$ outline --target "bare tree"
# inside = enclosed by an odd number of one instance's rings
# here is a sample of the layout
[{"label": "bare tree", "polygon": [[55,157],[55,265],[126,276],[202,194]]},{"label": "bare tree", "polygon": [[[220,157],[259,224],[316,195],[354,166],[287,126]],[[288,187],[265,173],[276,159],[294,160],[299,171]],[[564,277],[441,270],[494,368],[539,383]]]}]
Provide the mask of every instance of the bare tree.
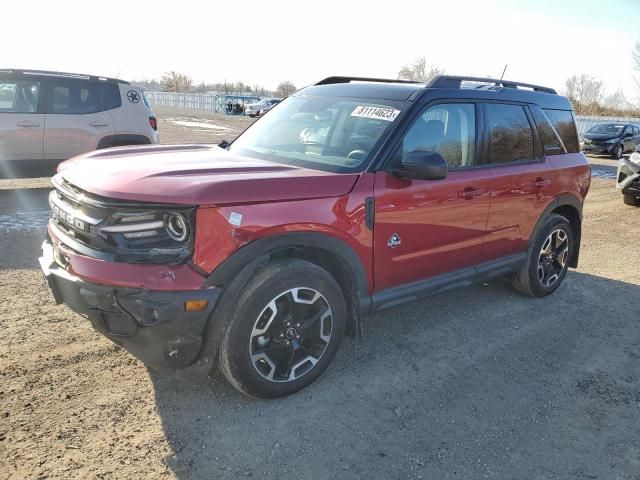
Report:
[{"label": "bare tree", "polygon": [[275,92],[276,96],[283,98],[285,98],[294,93],[297,89],[294,84],[290,81],[284,81],[279,83]]},{"label": "bare tree", "polygon": [[439,69],[438,67],[432,64],[427,64],[426,58],[424,56],[419,58],[413,63],[402,67],[398,74],[398,79],[421,82],[427,82],[434,78],[435,76],[444,74],[444,70]]},{"label": "bare tree", "polygon": [[640,40],[638,40],[635,45],[634,48],[631,53],[633,62],[633,67],[636,71],[640,72]]},{"label": "bare tree", "polygon": [[171,71],[163,74],[161,81],[166,91],[173,92],[182,92],[189,91],[192,85],[192,80],[189,76],[179,73],[175,71]]},{"label": "bare tree", "polygon": [[598,113],[603,97],[604,85],[602,81],[594,77],[584,74],[576,75],[568,78],[565,83],[565,94],[573,104],[575,109],[578,114],[589,115],[593,115]]}]

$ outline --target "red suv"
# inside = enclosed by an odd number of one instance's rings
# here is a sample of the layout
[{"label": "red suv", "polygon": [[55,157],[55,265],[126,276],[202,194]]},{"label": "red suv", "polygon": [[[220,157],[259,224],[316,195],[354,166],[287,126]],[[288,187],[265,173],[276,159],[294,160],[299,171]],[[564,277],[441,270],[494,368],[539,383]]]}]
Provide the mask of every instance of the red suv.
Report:
[{"label": "red suv", "polygon": [[358,335],[363,318],[370,313],[430,294],[501,276],[510,277],[518,291],[538,298],[553,292],[578,261],[583,201],[590,185],[590,167],[580,150],[570,101],[545,87],[491,79],[440,76],[427,85],[390,80],[330,77],[287,98],[230,144],[114,148],[84,155],[61,164],[50,197],[52,213],[40,263],[56,300],[89,318],[95,328],[156,370],[206,375],[216,363],[229,381],[242,392],[259,398],[287,395],[315,381],[333,359],[344,333]]}]

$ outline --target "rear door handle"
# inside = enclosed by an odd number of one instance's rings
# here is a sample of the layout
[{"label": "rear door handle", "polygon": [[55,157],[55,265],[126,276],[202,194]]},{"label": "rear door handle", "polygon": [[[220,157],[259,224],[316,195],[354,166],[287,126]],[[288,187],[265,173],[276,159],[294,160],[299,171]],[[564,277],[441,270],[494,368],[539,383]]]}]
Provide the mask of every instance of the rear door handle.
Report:
[{"label": "rear door handle", "polygon": [[41,123],[32,121],[26,120],[16,123],[18,124],[15,125],[22,127],[38,127],[41,125],[39,124]]},{"label": "rear door handle", "polygon": [[89,124],[89,125],[95,127],[105,127],[110,125],[108,123],[104,123],[104,121],[94,121]]},{"label": "rear door handle", "polygon": [[480,196],[486,193],[486,190],[482,189],[478,189],[473,187],[467,187],[462,191],[458,191],[458,196],[459,198],[463,198],[469,200],[475,197]]},{"label": "rear door handle", "polygon": [[538,177],[533,183],[534,188],[541,188],[547,186],[551,184],[551,180],[540,177]]}]

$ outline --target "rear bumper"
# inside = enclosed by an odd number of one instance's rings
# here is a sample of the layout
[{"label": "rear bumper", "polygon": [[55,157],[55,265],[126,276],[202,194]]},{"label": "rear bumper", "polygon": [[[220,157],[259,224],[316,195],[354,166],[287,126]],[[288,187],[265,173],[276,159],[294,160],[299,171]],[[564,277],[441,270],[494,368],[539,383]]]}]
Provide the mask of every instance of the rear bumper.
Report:
[{"label": "rear bumper", "polygon": [[628,193],[636,196],[640,196],[640,165],[637,164],[630,161],[626,158],[622,158],[618,166],[617,177],[617,183],[616,188],[624,193]]},{"label": "rear bumper", "polygon": [[[190,370],[199,376],[208,374],[210,362],[200,360],[205,329],[222,291],[216,288],[195,290],[172,291],[150,290],[138,288],[114,287],[88,282],[60,267],[54,260],[54,246],[47,239],[43,244],[43,253],[39,260],[42,271],[57,303],[64,303],[74,311],[88,318],[95,329],[124,348],[148,366],[161,372],[174,372],[191,366]],[[186,300],[208,300],[208,305],[204,310],[196,312],[186,312],[184,307]]]}]

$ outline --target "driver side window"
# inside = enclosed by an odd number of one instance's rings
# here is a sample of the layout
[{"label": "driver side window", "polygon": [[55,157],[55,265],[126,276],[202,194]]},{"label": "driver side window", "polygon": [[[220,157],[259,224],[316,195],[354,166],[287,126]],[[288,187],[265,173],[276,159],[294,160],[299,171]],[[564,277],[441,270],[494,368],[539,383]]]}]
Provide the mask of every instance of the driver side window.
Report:
[{"label": "driver side window", "polygon": [[450,104],[439,104],[428,107],[420,116],[416,118],[402,140],[401,151],[403,156],[414,150],[424,150],[440,154],[447,162],[449,168],[468,167],[474,165],[476,127],[475,110],[475,104],[454,103]]}]

